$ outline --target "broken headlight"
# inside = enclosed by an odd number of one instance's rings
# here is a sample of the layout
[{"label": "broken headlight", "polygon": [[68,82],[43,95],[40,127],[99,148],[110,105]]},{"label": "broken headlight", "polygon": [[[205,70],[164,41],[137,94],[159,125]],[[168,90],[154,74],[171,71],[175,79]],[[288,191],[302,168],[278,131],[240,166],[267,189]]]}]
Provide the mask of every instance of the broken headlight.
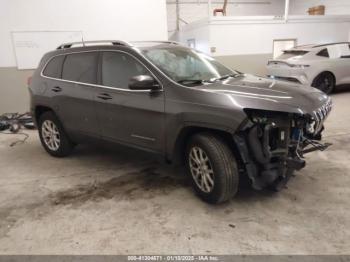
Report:
[{"label": "broken headlight", "polygon": [[253,109],[244,109],[244,111],[248,117],[253,123],[258,124],[269,124],[267,123],[273,124],[276,119],[285,119],[289,117],[289,113],[276,111],[259,110]]}]

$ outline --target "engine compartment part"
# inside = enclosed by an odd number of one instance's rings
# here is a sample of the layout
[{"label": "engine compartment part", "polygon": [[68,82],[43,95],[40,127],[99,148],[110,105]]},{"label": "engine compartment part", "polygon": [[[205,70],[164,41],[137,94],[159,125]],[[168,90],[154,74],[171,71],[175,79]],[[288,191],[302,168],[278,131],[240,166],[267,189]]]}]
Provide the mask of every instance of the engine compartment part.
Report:
[{"label": "engine compartment part", "polygon": [[33,122],[32,116],[28,113],[21,114],[17,113],[6,113],[0,116],[0,133],[5,134],[19,134],[24,136],[24,139],[20,140],[14,142],[10,144],[11,147],[19,143],[23,143],[28,139],[29,135],[22,132],[19,131],[24,128],[29,129],[35,129],[35,126]]},{"label": "engine compartment part", "polygon": [[32,117],[29,113],[25,113],[21,114],[17,113],[7,113],[0,115],[0,131],[9,130],[13,133],[19,132],[18,131],[22,128],[31,129],[35,129],[35,128]]},{"label": "engine compartment part", "polygon": [[267,187],[271,187],[276,190],[282,189],[291,177],[294,171],[298,171],[305,167],[306,163],[304,159],[304,155],[310,152],[317,150],[323,151],[331,145],[329,144],[322,144],[317,140],[320,140],[323,127],[319,127],[323,122],[331,108],[324,109],[324,115],[317,124],[318,128],[313,130],[309,125],[314,125],[315,119],[311,116],[298,115],[290,113],[258,111],[253,110],[247,111],[248,119],[241,127],[239,132],[234,135],[234,140],[237,147],[246,172],[252,182],[252,186],[256,189],[262,189]]}]

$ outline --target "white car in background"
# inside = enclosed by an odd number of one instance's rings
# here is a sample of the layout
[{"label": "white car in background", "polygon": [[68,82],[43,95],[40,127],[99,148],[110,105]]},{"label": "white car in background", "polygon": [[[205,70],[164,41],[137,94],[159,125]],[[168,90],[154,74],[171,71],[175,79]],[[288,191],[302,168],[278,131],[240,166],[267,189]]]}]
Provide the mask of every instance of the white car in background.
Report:
[{"label": "white car in background", "polygon": [[298,83],[315,87],[328,94],[332,92],[336,85],[350,84],[350,43],[331,43],[333,44],[313,45],[309,45],[299,46],[282,52],[284,53],[275,59],[268,62],[267,68],[269,76],[276,79],[292,81]]}]

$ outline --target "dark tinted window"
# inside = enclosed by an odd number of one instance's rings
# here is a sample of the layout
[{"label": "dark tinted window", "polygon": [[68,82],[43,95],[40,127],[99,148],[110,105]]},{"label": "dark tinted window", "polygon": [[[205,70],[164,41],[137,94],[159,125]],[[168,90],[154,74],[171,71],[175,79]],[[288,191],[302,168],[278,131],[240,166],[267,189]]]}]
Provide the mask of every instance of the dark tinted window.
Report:
[{"label": "dark tinted window", "polygon": [[50,77],[57,78],[61,78],[62,66],[65,56],[61,55],[51,59],[45,68],[43,72],[43,75]]},{"label": "dark tinted window", "polygon": [[324,49],[323,49],[317,53],[318,56],[327,57],[329,57],[328,49],[326,48]]},{"label": "dark tinted window", "polygon": [[120,52],[104,52],[102,59],[102,84],[106,86],[115,87],[117,88],[128,89],[129,80],[133,77],[139,75],[150,75],[147,69],[134,58],[127,54]]},{"label": "dark tinted window", "polygon": [[310,52],[309,51],[301,50],[286,50],[282,52],[285,54],[292,54],[296,56],[301,56],[306,54]]},{"label": "dark tinted window", "polygon": [[287,59],[298,56],[302,56],[310,52],[302,50],[286,50],[277,58],[280,59]]},{"label": "dark tinted window", "polygon": [[349,56],[350,50],[350,45],[348,45],[349,49],[347,53],[344,55],[340,57],[342,58],[350,58],[350,54]]},{"label": "dark tinted window", "polygon": [[98,52],[86,52],[82,53],[71,54],[67,55],[63,65],[62,79],[74,81],[79,82],[96,84],[97,67],[98,59]]}]

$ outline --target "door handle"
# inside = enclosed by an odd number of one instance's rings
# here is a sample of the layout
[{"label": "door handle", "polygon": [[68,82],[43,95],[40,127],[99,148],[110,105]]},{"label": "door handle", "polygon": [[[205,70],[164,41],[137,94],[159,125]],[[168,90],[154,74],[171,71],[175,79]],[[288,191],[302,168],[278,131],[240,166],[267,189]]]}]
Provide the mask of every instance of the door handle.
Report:
[{"label": "door handle", "polygon": [[56,86],[52,88],[52,91],[55,92],[61,92],[62,90],[63,89],[58,86]]},{"label": "door handle", "polygon": [[112,96],[108,94],[104,93],[97,95],[98,98],[104,100],[108,100],[112,99]]}]

